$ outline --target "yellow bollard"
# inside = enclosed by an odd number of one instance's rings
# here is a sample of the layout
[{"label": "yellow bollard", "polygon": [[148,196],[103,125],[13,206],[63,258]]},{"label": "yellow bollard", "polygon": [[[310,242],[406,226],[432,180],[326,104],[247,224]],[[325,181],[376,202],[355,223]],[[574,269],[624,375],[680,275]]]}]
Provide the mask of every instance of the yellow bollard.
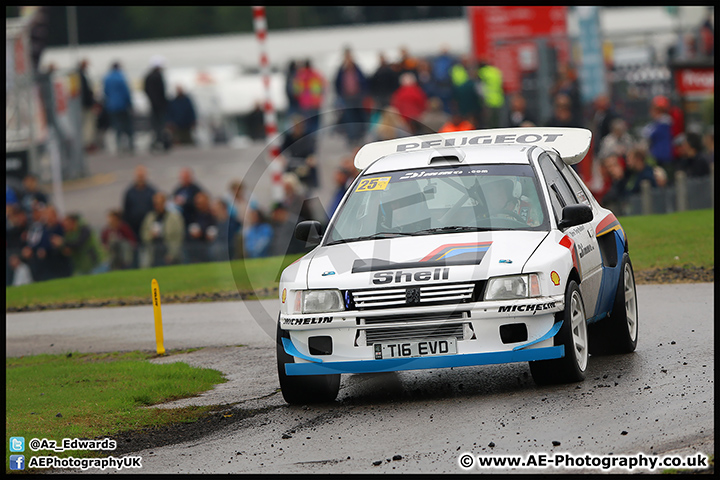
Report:
[{"label": "yellow bollard", "polygon": [[156,279],[153,279],[151,283],[153,305],[154,309],[154,315],[157,351],[157,355],[164,355],[165,351],[163,343],[163,334],[161,310],[159,287]]}]

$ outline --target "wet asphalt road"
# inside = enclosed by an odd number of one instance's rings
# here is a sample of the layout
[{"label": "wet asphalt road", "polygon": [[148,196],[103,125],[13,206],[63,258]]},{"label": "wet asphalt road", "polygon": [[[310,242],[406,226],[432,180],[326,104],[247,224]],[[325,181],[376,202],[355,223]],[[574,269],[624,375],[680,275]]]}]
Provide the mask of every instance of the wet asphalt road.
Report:
[{"label": "wet asphalt road", "polygon": [[[529,453],[618,454],[714,453],[714,363],[713,284],[638,285],[640,317],[639,344],[635,354],[591,358],[585,383],[538,388],[532,381],[527,363],[518,364],[344,376],[337,402],[326,406],[287,407],[278,391],[272,332],[277,301],[173,305],[162,307],[166,349],[205,346],[197,352],[163,358],[160,362],[180,360],[223,371],[230,381],[198,397],[165,405],[230,404],[242,418],[200,440],[141,451],[144,473],[461,473],[457,458],[466,451],[475,455],[524,455]],[[6,314],[6,356],[46,352],[155,349],[151,306]],[[257,323],[253,317],[266,317]],[[562,470],[592,472],[600,470]]]}]

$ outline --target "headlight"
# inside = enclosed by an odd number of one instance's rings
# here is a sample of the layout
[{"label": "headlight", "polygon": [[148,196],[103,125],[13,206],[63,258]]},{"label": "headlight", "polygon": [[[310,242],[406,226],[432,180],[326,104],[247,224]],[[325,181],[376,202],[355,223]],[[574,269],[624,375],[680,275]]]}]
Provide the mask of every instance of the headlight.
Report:
[{"label": "headlight", "polygon": [[345,309],[344,305],[343,296],[339,290],[307,290],[302,292],[302,313],[322,313],[342,311]]},{"label": "headlight", "polygon": [[526,275],[519,275],[491,278],[488,282],[485,296],[485,300],[502,300],[526,298],[540,296],[539,279],[537,274],[528,274]]}]

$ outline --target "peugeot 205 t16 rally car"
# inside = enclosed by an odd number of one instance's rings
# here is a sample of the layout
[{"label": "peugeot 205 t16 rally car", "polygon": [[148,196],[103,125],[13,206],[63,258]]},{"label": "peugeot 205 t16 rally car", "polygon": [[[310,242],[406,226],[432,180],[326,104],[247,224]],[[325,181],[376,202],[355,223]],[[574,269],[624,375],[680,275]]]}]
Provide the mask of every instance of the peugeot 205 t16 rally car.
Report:
[{"label": "peugeot 205 t16 rally car", "polygon": [[591,131],[577,128],[514,128],[425,135],[367,144],[359,150],[353,162],[362,172],[351,185],[324,233],[319,223],[310,220],[296,225],[295,237],[318,246],[283,271],[279,287],[281,305],[277,329],[277,363],[282,394],[289,404],[333,400],[338,394],[341,374],[442,368],[528,361],[534,381],[539,384],[583,381],[590,351],[632,352],[637,344],[638,316],[634,277],[625,234],[613,212],[601,207],[570,165],[581,162],[590,147]]}]

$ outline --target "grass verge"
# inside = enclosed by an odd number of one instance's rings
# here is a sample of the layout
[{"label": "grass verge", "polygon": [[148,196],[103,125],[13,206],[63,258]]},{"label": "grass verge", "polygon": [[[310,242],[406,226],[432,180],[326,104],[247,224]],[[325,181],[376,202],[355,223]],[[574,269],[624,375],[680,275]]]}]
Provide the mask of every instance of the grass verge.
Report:
[{"label": "grass verge", "polygon": [[41,282],[23,286],[6,288],[6,309],[62,303],[78,303],[95,302],[122,299],[128,301],[144,299],[149,303],[152,279],[157,279],[162,298],[179,297],[190,295],[237,292],[270,291],[277,286],[280,272],[302,255],[283,257],[274,257],[199,264],[183,265],[134,270],[115,271],[96,275],[80,276]]},{"label": "grass verge", "polygon": [[26,463],[32,455],[72,456],[76,457],[99,455],[95,452],[74,450],[61,453],[45,451],[32,452],[27,445],[32,438],[55,440],[59,443],[65,438],[82,438],[89,439],[111,435],[121,432],[182,422],[193,422],[205,416],[214,407],[190,407],[175,409],[151,409],[143,407],[199,394],[226,380],[220,372],[211,369],[191,367],[184,363],[154,364],[146,361],[156,355],[150,353],[134,352],[94,354],[74,353],[55,355],[41,355],[6,359],[6,445],[9,450],[9,437],[24,437],[26,442]]},{"label": "grass verge", "polygon": [[[244,298],[269,298],[274,296],[273,289],[277,287],[280,271],[302,255],[240,260],[225,263],[213,263],[184,265],[138,270],[117,271],[99,275],[74,277],[37,283],[23,286],[6,288],[6,311],[23,308],[110,301],[121,301],[131,302],[141,300],[149,303],[151,279],[157,279],[163,301],[190,301],[182,297],[204,294],[222,294],[242,292],[259,292],[255,297],[251,296]],[[668,214],[621,217],[620,221],[628,237],[632,262],[636,273],[645,270],[688,266],[714,268],[714,208]]]},{"label": "grass verge", "polygon": [[619,220],[628,237],[630,254],[635,271],[650,269],[689,266],[700,267],[714,267],[714,209],[705,209],[668,214],[621,217]]}]

